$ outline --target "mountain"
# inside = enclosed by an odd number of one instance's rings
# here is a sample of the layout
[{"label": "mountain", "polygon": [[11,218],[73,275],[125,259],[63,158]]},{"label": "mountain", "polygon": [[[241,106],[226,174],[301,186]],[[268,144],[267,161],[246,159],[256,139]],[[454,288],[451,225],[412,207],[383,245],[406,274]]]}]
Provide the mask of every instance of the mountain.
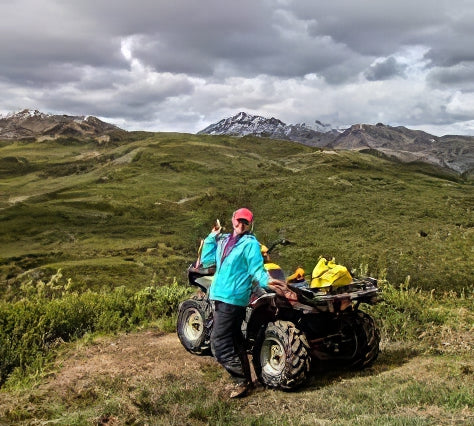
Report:
[{"label": "mountain", "polygon": [[330,125],[316,121],[314,126],[309,126],[305,124],[288,125],[273,117],[269,119],[240,112],[235,116],[222,120],[203,129],[197,134],[244,136],[249,135],[294,141],[312,146],[331,149],[357,150],[382,156],[404,162],[422,162],[450,169],[460,173],[474,173],[474,137],[449,135],[438,137],[419,130],[412,130],[402,126],[393,127],[379,123],[377,125],[357,124],[343,131],[332,129]]},{"label": "mountain", "polygon": [[474,137],[464,136],[448,136],[438,137],[419,130],[412,130],[401,126],[393,127],[379,123],[375,125],[360,124],[354,125],[340,134],[325,147],[329,148],[354,150],[377,153],[404,162],[423,162],[454,170],[460,173],[472,171],[474,167]]},{"label": "mountain", "polygon": [[269,138],[294,141],[313,146],[317,146],[321,147],[327,145],[333,138],[337,132],[327,128],[327,126],[317,121],[314,129],[304,123],[287,125],[280,120],[272,117],[270,119],[259,116],[251,115],[244,112],[240,112],[232,117],[224,119],[201,130],[196,134],[220,135],[243,136],[250,135]]},{"label": "mountain", "polygon": [[46,114],[36,110],[26,110],[0,117],[0,139],[24,139],[28,138],[47,139],[54,139],[60,137],[68,137],[91,138],[101,141],[108,141],[112,132],[126,132],[114,125],[104,122],[97,118],[92,116],[79,116],[57,115]]}]

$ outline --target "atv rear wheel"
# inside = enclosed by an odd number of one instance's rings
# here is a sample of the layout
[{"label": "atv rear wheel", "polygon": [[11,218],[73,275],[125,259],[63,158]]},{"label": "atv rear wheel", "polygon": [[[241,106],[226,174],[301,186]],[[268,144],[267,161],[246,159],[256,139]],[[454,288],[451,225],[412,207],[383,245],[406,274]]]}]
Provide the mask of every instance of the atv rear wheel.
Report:
[{"label": "atv rear wheel", "polygon": [[353,317],[353,325],[357,339],[357,351],[351,367],[363,369],[362,368],[370,367],[377,358],[379,353],[380,333],[372,317],[369,315],[361,311],[357,311]]},{"label": "atv rear wheel", "polygon": [[194,299],[190,299],[181,303],[178,309],[177,332],[179,339],[186,350],[196,355],[211,355],[210,342],[210,331],[207,326],[211,313],[209,302],[206,300]]},{"label": "atv rear wheel", "polygon": [[253,360],[255,371],[260,382],[269,387],[290,390],[294,389],[306,381],[310,368],[310,362],[309,347],[305,335],[291,322],[279,320],[273,323],[269,323],[260,338],[255,347],[253,354]]}]

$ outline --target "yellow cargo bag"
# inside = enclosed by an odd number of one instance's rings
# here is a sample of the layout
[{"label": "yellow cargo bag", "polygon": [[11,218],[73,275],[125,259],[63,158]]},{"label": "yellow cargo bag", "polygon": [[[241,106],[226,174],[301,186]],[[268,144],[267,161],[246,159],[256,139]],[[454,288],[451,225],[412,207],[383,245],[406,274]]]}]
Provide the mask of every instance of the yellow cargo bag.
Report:
[{"label": "yellow cargo bag", "polygon": [[336,264],[334,258],[329,261],[322,257],[319,260],[312,273],[312,278],[310,287],[317,288],[322,288],[332,286],[336,287],[346,285],[352,283],[352,277],[346,267]]}]

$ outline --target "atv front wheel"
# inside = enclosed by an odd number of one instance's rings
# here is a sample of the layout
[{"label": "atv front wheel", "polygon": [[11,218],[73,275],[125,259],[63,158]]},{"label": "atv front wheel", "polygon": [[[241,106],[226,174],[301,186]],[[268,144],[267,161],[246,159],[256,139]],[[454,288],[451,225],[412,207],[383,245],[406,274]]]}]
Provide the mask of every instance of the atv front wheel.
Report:
[{"label": "atv front wheel", "polygon": [[279,320],[273,323],[269,323],[264,331],[255,347],[253,355],[253,361],[256,373],[260,382],[265,385],[272,388],[279,388],[285,390],[292,390],[299,386],[306,381],[310,368],[310,362],[309,347],[305,335],[291,322]]},{"label": "atv front wheel", "polygon": [[210,342],[210,331],[207,326],[211,312],[210,306],[208,300],[190,299],[181,303],[178,309],[177,332],[179,339],[186,350],[196,355],[211,355]]}]

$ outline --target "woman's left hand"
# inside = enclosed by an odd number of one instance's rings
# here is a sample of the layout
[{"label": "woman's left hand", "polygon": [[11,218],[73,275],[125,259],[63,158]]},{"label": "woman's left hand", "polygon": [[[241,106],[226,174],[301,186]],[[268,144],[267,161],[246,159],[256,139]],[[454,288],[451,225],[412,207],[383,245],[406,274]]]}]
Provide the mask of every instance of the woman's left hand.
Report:
[{"label": "woman's left hand", "polygon": [[282,296],[285,296],[285,293],[288,289],[286,282],[280,280],[272,279],[269,283],[269,288],[276,293]]}]

